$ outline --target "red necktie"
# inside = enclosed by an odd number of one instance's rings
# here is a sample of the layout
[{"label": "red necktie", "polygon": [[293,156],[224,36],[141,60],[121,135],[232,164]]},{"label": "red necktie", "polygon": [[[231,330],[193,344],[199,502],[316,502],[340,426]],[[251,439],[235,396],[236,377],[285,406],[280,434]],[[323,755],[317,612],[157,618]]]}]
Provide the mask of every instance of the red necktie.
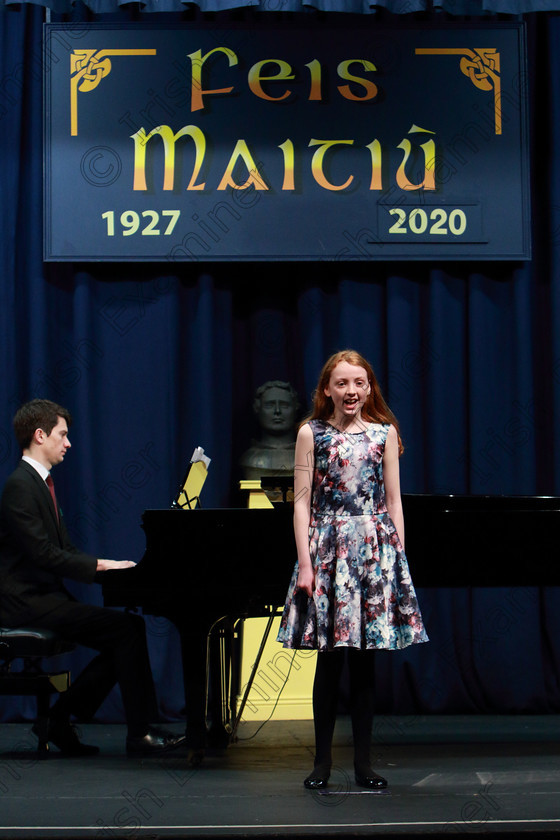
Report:
[{"label": "red necktie", "polygon": [[58,522],[59,519],[57,502],[54,488],[54,484],[51,475],[49,474],[46,479],[46,483],[49,489],[53,502],[55,510],[56,517]]}]

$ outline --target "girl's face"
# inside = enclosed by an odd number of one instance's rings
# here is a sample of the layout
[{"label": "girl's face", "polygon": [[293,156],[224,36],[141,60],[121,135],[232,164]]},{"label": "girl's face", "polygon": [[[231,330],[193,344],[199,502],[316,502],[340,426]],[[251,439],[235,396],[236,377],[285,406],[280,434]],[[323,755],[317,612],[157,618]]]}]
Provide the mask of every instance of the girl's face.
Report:
[{"label": "girl's face", "polygon": [[337,364],[331,373],[328,386],[324,390],[325,395],[331,398],[334,404],[334,415],[348,418],[359,417],[363,406],[371,390],[366,370],[362,367],[343,361]]}]

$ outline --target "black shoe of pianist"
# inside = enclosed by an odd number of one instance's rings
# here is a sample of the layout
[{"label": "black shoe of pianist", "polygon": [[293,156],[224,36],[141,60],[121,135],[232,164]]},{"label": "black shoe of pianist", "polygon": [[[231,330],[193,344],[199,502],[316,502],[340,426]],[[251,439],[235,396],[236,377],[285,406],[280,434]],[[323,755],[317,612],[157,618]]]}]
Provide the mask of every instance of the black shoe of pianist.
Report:
[{"label": "black shoe of pianist", "polygon": [[[96,756],[99,752],[99,747],[82,743],[79,739],[78,732],[75,726],[67,722],[52,720],[47,724],[47,740],[55,745],[64,756],[81,757]],[[32,731],[35,735],[39,736],[38,728],[36,724],[32,727]]]},{"label": "black shoe of pianist", "polygon": [[153,755],[157,756],[168,752],[175,749],[183,744],[185,740],[185,735],[177,735],[159,727],[150,727],[147,733],[142,736],[128,736],[126,740],[126,755],[144,757]]}]

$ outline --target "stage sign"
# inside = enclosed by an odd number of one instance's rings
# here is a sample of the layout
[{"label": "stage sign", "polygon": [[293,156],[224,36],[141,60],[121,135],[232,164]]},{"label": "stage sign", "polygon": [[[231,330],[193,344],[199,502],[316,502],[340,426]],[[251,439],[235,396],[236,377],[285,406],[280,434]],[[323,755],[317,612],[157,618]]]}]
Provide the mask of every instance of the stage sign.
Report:
[{"label": "stage sign", "polygon": [[241,26],[167,25],[46,24],[44,47],[45,111],[45,206],[44,255],[46,260],[115,261],[526,259],[530,257],[529,185],[524,27],[516,23],[383,28],[369,17],[350,23]]}]

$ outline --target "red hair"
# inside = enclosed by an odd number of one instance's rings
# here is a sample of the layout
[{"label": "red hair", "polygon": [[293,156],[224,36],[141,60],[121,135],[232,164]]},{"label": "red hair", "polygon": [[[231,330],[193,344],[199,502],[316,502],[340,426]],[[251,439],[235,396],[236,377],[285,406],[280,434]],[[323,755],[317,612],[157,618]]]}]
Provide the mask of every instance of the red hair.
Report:
[{"label": "red hair", "polygon": [[362,408],[361,417],[367,422],[388,423],[394,426],[398,435],[399,456],[404,450],[397,420],[385,401],[373,369],[367,360],[356,351],[348,349],[333,354],[326,362],[321,372],[316,390],[313,395],[313,404],[312,413],[304,422],[313,419],[329,420],[333,416],[334,406],[332,399],[325,394],[325,390],[329,385],[331,375],[334,369],[340,362],[344,362],[361,367],[366,371],[370,388],[370,392]]}]

